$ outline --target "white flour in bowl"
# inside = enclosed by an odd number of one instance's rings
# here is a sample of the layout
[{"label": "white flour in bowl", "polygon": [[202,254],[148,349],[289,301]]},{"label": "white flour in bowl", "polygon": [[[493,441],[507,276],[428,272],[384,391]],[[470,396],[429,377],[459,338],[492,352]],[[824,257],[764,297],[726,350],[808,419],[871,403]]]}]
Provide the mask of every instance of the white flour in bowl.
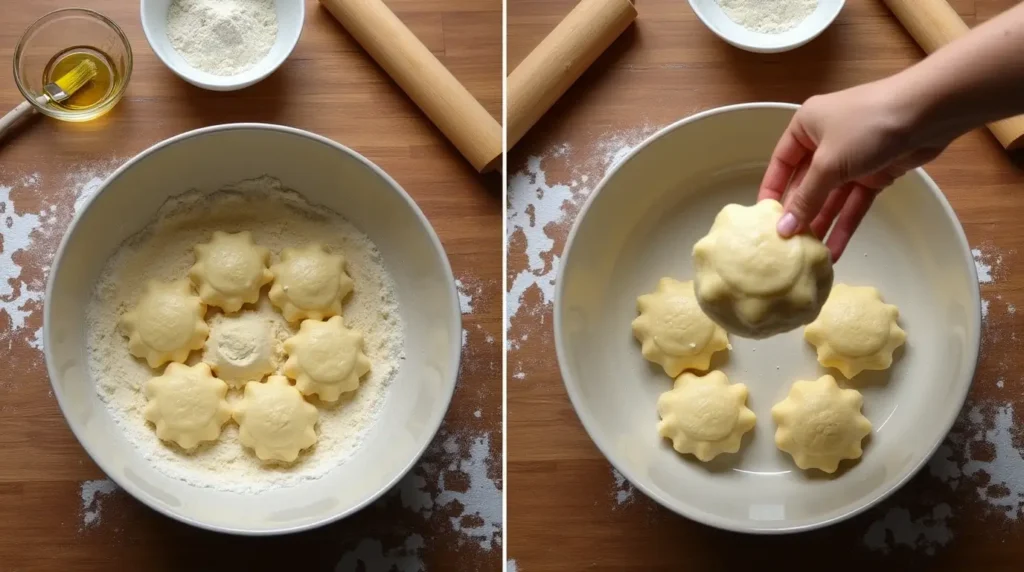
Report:
[{"label": "white flour in bowl", "polygon": [[[376,247],[369,238],[341,216],[324,208],[312,206],[294,191],[282,188],[278,180],[265,177],[243,182],[212,194],[190,191],[168,200],[148,227],[126,241],[107,262],[87,310],[87,347],[91,375],[101,399],[107,404],[111,416],[154,467],[165,474],[197,486],[251,494],[318,478],[353,456],[376,419],[404,357],[404,333],[394,284]],[[141,387],[151,377],[160,374],[129,353],[127,341],[117,328],[118,317],[135,305],[148,279],[171,280],[185,277],[194,260],[193,245],[207,241],[216,229],[228,232],[251,231],[255,242],[272,250],[274,262],[282,248],[318,241],[334,252],[343,252],[356,289],[343,306],[345,325],[361,330],[372,369],[356,390],[332,405],[313,401],[320,414],[317,443],[290,466],[267,466],[238,441],[235,422],[227,422],[219,439],[188,453],[160,441],[142,414],[146,401]],[[266,287],[259,304],[242,309],[275,322],[279,341],[297,331],[283,320],[266,298]],[[206,314],[207,322],[216,329],[220,311],[210,306]],[[230,389],[228,402],[240,400],[242,390]],[[202,351],[192,353],[189,363],[199,362]]]},{"label": "white flour in bowl", "polygon": [[819,0],[716,0],[730,20],[752,31],[768,34],[778,34],[789,30],[797,26],[815,11]]}]

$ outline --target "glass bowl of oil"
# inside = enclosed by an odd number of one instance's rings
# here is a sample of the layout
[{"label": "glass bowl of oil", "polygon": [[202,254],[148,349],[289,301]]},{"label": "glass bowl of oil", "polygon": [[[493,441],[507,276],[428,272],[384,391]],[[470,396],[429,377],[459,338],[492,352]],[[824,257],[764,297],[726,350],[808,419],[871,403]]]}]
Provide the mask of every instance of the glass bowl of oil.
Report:
[{"label": "glass bowl of oil", "polygon": [[[101,116],[114,107],[123,95],[131,74],[133,61],[131,48],[128,40],[120,28],[105,16],[88,9],[73,8],[54,11],[40,18],[26,30],[14,53],[14,74],[16,83],[23,96],[45,115],[66,121],[77,122],[88,121]],[[48,83],[54,82],[87,59],[95,65],[97,72],[93,78],[67,99],[57,102],[47,98],[43,88]]]}]

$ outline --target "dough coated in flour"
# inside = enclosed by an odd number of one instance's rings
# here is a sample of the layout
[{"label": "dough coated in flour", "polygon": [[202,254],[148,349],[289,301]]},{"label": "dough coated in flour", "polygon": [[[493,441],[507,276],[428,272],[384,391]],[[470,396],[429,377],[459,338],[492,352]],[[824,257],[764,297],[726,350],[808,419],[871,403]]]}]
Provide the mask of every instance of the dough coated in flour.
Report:
[{"label": "dough coated in flour", "polygon": [[132,355],[145,359],[150,367],[156,368],[168,362],[185,362],[190,352],[202,348],[209,332],[209,328],[204,320],[207,307],[193,292],[187,278],[165,283],[153,280],[147,282],[145,290],[136,306],[121,317],[119,324],[122,331],[129,339],[129,350]]},{"label": "dough coated in flour", "polygon": [[255,382],[246,384],[243,398],[234,411],[234,417],[239,425],[239,440],[245,446],[253,449],[257,457],[264,461],[278,461],[288,463],[295,461],[300,451],[313,445],[317,439],[315,428],[318,418],[317,408],[304,400],[300,392],[290,384],[285,376],[273,375],[264,382]]},{"label": "dough coated in flour", "polygon": [[718,214],[708,234],[697,242],[692,251],[696,271],[695,290],[700,305],[709,316],[731,333],[745,337],[759,339],[788,331],[813,321],[827,298],[833,282],[833,271],[830,253],[821,241],[805,233],[784,240],[777,232],[776,225],[784,210],[778,201],[767,199],[750,206],[732,204],[725,206]]},{"label": "dough coated in flour", "polygon": [[208,305],[219,307],[229,313],[238,311],[245,304],[258,302],[261,287],[274,279],[267,265],[270,259],[270,249],[255,245],[250,231],[243,231],[232,234],[215,230],[209,243],[196,244],[194,248],[196,261],[189,271],[189,276],[197,288],[200,298]]},{"label": "dough coated in flour", "polygon": [[270,301],[280,309],[286,320],[295,322],[305,319],[322,320],[342,313],[342,302],[353,289],[354,283],[347,273],[345,256],[338,254],[330,254],[319,243],[313,243],[301,248],[286,248],[282,250],[279,262],[270,267],[274,277],[274,283],[269,293]]},{"label": "dough coated in flour", "polygon": [[232,415],[226,399],[227,385],[221,380],[214,377],[209,366],[205,362],[190,366],[178,363],[169,363],[162,375],[149,380],[144,386],[144,393],[148,400],[144,410],[145,419],[155,425],[157,435],[161,440],[174,442],[186,450],[192,449],[202,442],[215,440],[219,437],[223,425]]},{"label": "dough coated in flour", "polygon": [[637,298],[637,307],[640,315],[632,321],[632,333],[641,343],[642,354],[647,360],[659,364],[669,376],[674,378],[687,369],[704,371],[709,368],[712,356],[716,352],[730,348],[727,333],[704,313],[696,300],[692,281],[683,282],[666,277],[659,280],[656,291]]},{"label": "dough coated in flour", "polygon": [[271,324],[266,318],[254,313],[243,313],[236,315],[222,317],[214,323],[204,349],[203,361],[209,364],[218,377],[236,387],[240,387],[251,381],[260,381],[265,375],[275,372],[278,362],[274,344],[278,343]]},{"label": "dough coated in flour", "polygon": [[870,286],[851,286],[844,284],[836,284],[816,319],[804,329],[805,339],[816,347],[818,360],[821,365],[838,369],[848,380],[865,370],[883,370],[892,366],[893,352],[906,341],[906,333],[898,324],[899,311],[895,305],[885,303],[877,289]]},{"label": "dough coated in flour", "polygon": [[795,381],[787,397],[772,407],[772,415],[777,427],[775,441],[778,448],[791,455],[797,466],[802,469],[816,469],[829,473],[834,473],[843,459],[858,459],[862,454],[861,442],[872,430],[872,424],[861,412],[863,397],[857,390],[840,388],[832,376],[825,375],[814,381]]},{"label": "dough coated in flour", "polygon": [[358,389],[361,377],[370,371],[371,363],[363,351],[363,336],[360,332],[344,327],[342,316],[335,316],[326,321],[305,320],[301,323],[299,332],[284,342],[284,348],[289,356],[284,367],[285,375],[295,380],[297,389],[305,395],[316,395],[323,401],[334,402],[344,393]]},{"label": "dough coated in flour", "polygon": [[676,379],[672,390],[661,394],[657,403],[658,412],[661,420],[658,424],[658,434],[672,441],[674,449],[679,453],[692,454],[702,462],[707,462],[724,453],[734,453],[738,451],[744,434],[754,428],[757,416],[745,405],[748,391],[745,385],[737,383],[731,385],[725,373],[715,370],[701,377],[688,372],[683,374]]}]

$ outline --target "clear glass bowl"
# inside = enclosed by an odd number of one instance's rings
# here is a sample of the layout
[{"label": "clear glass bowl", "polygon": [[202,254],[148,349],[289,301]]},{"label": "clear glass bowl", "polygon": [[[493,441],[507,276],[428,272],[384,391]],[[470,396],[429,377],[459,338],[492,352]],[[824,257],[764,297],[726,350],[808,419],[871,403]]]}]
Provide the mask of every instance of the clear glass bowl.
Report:
[{"label": "clear glass bowl", "polygon": [[[124,94],[131,74],[133,62],[131,47],[127,38],[116,24],[101,14],[87,9],[73,8],[57,10],[43,16],[26,30],[14,52],[14,72],[15,82],[24,97],[41,113],[60,120],[75,122],[88,121],[104,114],[114,107]],[[107,54],[114,69],[115,82],[103,100],[88,109],[72,110],[62,108],[48,101],[43,92],[45,69],[56,55],[76,46],[91,48]]]}]

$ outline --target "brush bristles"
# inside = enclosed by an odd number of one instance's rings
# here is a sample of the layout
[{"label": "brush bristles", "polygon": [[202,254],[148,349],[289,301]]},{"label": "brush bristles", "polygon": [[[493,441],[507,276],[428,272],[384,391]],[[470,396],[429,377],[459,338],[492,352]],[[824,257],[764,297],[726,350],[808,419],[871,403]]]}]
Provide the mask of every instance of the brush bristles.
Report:
[{"label": "brush bristles", "polygon": [[83,60],[68,73],[57,80],[56,83],[67,96],[72,95],[97,75],[97,67],[94,61],[88,60]]}]

